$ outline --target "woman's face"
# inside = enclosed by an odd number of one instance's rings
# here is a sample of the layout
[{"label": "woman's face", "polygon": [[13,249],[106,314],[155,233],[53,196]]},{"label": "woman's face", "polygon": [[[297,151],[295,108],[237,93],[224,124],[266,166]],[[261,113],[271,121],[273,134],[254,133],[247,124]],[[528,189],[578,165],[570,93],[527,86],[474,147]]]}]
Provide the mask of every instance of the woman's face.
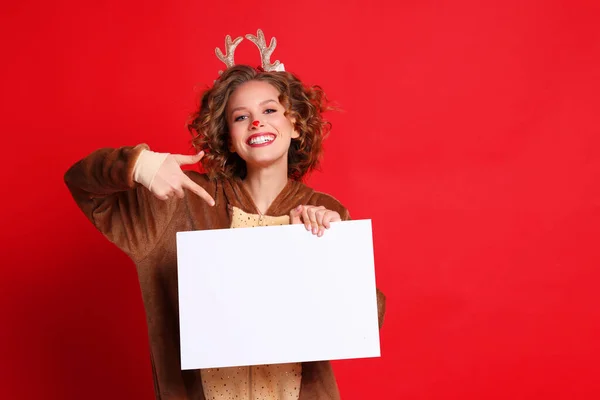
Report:
[{"label": "woman's face", "polygon": [[277,89],[266,81],[247,81],[238,87],[230,97],[227,109],[227,121],[230,133],[230,151],[237,153],[246,163],[249,171],[253,169],[269,167],[276,165],[287,168],[287,154],[292,139],[299,136],[294,127],[294,121],[285,116],[285,108],[279,101],[279,93]]}]

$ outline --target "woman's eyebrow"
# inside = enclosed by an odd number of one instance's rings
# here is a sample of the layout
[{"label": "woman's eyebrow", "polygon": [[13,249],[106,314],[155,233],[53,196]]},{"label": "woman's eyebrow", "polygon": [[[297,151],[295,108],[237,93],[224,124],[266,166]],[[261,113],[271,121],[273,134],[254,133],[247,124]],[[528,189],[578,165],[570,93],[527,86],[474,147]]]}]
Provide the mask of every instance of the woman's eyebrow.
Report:
[{"label": "woman's eyebrow", "polygon": [[[267,99],[269,100],[265,100],[259,103],[260,106],[262,106],[271,102],[279,103],[277,101],[272,99]],[[239,106],[241,107],[237,107],[231,110],[230,113],[232,114],[236,111],[248,109],[244,106]]]},{"label": "woman's eyebrow", "polygon": [[237,107],[231,110],[230,113],[231,114],[233,114],[235,111],[244,110],[247,108],[243,106],[239,106],[241,107]]}]

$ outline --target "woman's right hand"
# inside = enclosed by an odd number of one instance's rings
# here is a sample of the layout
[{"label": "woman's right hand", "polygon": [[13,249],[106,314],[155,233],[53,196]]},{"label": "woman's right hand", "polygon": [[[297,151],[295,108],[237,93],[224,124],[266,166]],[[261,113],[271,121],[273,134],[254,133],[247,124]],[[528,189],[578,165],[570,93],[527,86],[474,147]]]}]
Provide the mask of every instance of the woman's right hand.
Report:
[{"label": "woman's right hand", "polygon": [[135,164],[134,169],[134,180],[147,188],[156,197],[161,200],[167,200],[175,196],[180,198],[184,198],[184,189],[191,191],[200,197],[211,206],[215,204],[214,200],[205,190],[186,175],[181,168],[182,165],[192,165],[198,163],[204,155],[204,151],[194,155],[189,155],[158,153],[152,152],[148,150],[143,150]]}]

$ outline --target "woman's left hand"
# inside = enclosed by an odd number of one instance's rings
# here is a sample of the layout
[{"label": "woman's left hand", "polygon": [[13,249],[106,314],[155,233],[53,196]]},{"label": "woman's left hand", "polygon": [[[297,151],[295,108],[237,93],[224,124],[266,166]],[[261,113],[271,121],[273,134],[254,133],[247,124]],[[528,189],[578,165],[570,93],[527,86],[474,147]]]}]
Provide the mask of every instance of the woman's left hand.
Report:
[{"label": "woman's left hand", "polygon": [[330,228],[330,223],[333,222],[341,221],[340,213],[330,210],[329,210],[322,206],[301,205],[290,211],[290,224],[304,224],[306,229],[319,237],[320,237],[324,234],[325,230]]}]

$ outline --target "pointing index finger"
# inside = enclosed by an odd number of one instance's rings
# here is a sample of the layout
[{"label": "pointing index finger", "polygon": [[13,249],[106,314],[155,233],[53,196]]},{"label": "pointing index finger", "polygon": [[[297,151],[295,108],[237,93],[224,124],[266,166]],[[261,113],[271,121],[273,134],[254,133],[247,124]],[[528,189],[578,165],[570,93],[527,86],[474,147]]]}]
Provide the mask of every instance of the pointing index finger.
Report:
[{"label": "pointing index finger", "polygon": [[189,190],[197,195],[207,202],[210,206],[214,206],[215,202],[213,198],[208,194],[205,189],[186,176],[182,185],[185,188]]}]

